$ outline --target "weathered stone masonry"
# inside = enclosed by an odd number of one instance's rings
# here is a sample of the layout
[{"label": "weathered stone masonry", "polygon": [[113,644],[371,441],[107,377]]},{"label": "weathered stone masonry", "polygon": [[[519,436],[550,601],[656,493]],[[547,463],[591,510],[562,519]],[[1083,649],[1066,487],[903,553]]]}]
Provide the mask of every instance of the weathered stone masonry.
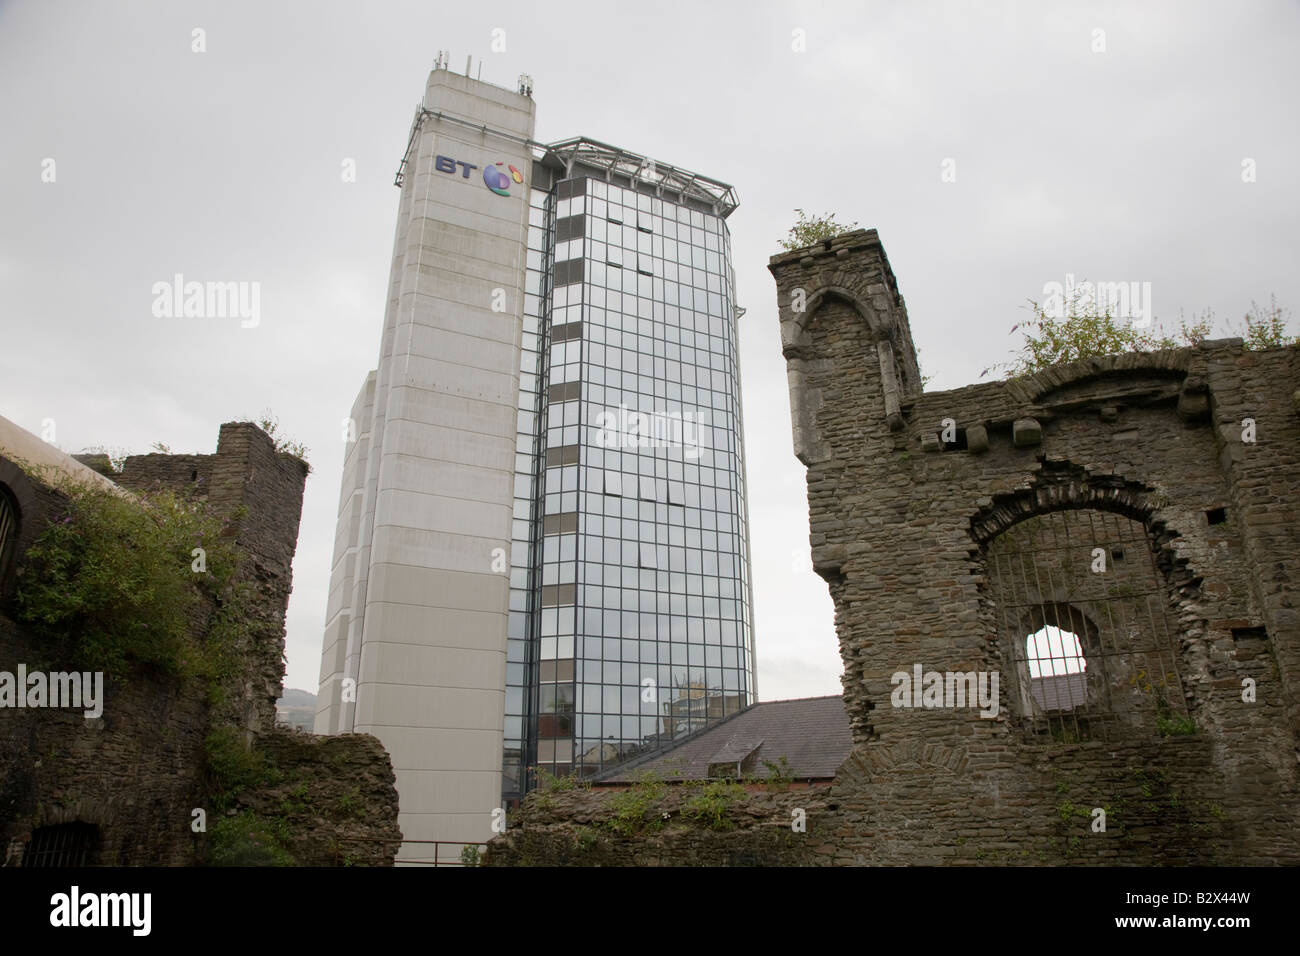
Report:
[{"label": "weathered stone masonry", "polygon": [[[1160,863],[1298,863],[1297,745],[1300,727],[1300,619],[1295,608],[1300,557],[1300,422],[1294,397],[1300,378],[1300,357],[1294,348],[1247,352],[1233,339],[1180,350],[1084,360],[1014,380],[922,395],[906,308],[875,231],[858,231],[773,260],[798,457],[807,467],[813,562],[833,596],[855,747],[831,793],[854,833],[843,842],[874,862],[930,863],[960,860]],[[1000,536],[1028,519],[1068,510],[1119,515],[1140,523],[1161,576],[1176,646],[1176,704],[1195,723],[1196,733],[1162,736],[1140,718],[1102,739],[1065,740],[1032,736],[1011,661],[1019,631],[1007,631],[987,561]],[[917,663],[937,671],[1000,671],[1000,713],[994,720],[967,710],[892,707],[891,675]],[[1090,810],[1110,808],[1107,832],[1091,832]],[[1244,678],[1256,681],[1256,703],[1243,702]],[[1083,555],[1110,540],[1079,541]]]},{"label": "weathered stone masonry", "polygon": [[[6,710],[0,714],[0,848],[5,849],[5,865],[16,865],[37,827],[75,823],[97,826],[96,864],[179,865],[195,863],[202,840],[191,830],[192,809],[205,806],[205,738],[216,728],[232,728],[273,762],[277,775],[237,795],[236,808],[278,828],[294,861],[304,865],[390,864],[400,841],[395,780],[387,753],[375,738],[359,734],[324,739],[275,726],[275,702],[282,690],[285,620],[307,465],[276,450],[273,440],[251,423],[223,424],[215,455],[133,455],[118,474],[93,459],[82,461],[129,491],[165,488],[203,497],[217,514],[228,517],[239,564],[236,577],[254,587],[238,657],[241,665],[225,686],[220,704],[210,705],[199,688],[137,666],[125,681],[107,681],[103,716],[92,721],[70,710]],[[18,520],[17,561],[61,507],[62,495],[27,475],[0,453],[0,484],[17,504]],[[59,670],[32,632],[12,618],[13,573],[0,582],[0,668],[12,671],[18,662],[37,662]],[[195,612],[194,633],[205,636],[214,609],[206,603]],[[210,807],[209,827],[223,816]]]}]

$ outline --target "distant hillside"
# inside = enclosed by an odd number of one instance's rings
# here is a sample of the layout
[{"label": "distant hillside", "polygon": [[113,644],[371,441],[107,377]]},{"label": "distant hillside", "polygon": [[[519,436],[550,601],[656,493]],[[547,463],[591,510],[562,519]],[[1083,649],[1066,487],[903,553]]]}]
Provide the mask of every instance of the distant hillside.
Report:
[{"label": "distant hillside", "polygon": [[277,717],[280,722],[311,732],[314,724],[316,695],[301,689],[288,689],[276,703]]}]

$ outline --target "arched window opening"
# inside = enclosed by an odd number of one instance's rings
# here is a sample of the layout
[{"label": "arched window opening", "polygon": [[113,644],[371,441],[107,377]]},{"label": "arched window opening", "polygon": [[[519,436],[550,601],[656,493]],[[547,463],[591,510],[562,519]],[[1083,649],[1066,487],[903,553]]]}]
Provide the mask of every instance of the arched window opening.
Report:
[{"label": "arched window opening", "polygon": [[1012,709],[1026,734],[1066,742],[1160,733],[1173,717],[1186,717],[1186,702],[1178,672],[1178,627],[1170,612],[1167,584],[1156,564],[1153,546],[1144,523],[1112,512],[1078,508],[1035,515],[1012,526],[990,541],[987,548],[989,594],[996,611],[1005,667],[1015,677],[1004,682]]},{"label": "arched window opening", "polygon": [[1044,712],[1069,711],[1087,705],[1087,661],[1078,635],[1054,625],[1045,625],[1026,637],[1025,654],[1029,672],[1032,698]]}]

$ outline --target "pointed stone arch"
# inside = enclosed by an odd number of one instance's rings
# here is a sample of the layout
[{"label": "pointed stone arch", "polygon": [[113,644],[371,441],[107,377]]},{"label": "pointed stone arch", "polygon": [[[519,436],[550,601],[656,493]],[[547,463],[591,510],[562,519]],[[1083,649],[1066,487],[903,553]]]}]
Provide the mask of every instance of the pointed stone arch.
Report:
[{"label": "pointed stone arch", "polygon": [[893,342],[897,337],[896,321],[891,313],[895,307],[901,307],[901,299],[894,290],[880,284],[877,277],[839,269],[812,287],[798,286],[790,289],[782,314],[781,330],[783,351],[788,358],[811,346],[811,329],[815,324],[814,317],[826,303],[839,300],[851,307],[862,319],[872,340]]}]

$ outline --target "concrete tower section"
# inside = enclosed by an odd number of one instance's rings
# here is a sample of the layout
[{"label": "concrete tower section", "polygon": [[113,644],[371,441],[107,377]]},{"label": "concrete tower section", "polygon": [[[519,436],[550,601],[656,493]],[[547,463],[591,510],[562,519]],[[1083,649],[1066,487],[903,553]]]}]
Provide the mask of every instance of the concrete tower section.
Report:
[{"label": "concrete tower section", "polygon": [[[322,733],[365,732],[379,737],[392,757],[401,804],[400,824],[407,841],[481,842],[491,836],[492,808],[500,806],[510,547],[523,301],[534,107],[531,97],[439,68],[432,71],[399,175],[402,187],[387,308],[378,365],[354,404],[355,438],[345,468],[315,731]],[[432,846],[407,843],[398,859],[431,859]]]}]

